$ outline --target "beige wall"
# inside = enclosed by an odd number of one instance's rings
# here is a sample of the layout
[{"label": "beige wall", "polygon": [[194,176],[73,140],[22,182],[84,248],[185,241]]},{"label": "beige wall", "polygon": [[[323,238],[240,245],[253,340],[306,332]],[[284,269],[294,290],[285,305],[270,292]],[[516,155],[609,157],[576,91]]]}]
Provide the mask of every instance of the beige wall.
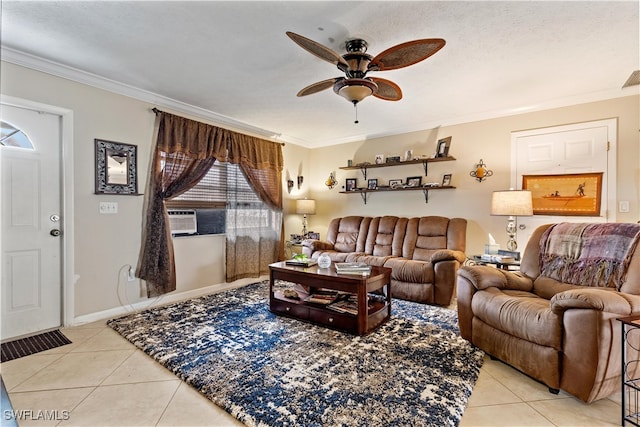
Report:
[{"label": "beige wall", "polygon": [[[309,217],[309,229],[326,236],[326,226],[330,218],[347,215],[390,215],[413,216],[429,215],[458,216],[468,218],[468,253],[481,252],[487,233],[491,233],[505,245],[504,218],[488,216],[490,191],[509,188],[510,132],[613,117],[619,117],[618,154],[618,199],[631,201],[630,214],[618,214],[618,221],[637,221],[640,217],[638,208],[640,154],[638,148],[639,113],[637,96],[535,113],[470,123],[312,150],[291,144],[284,146],[285,168],[283,172],[285,235],[300,233],[302,218],[295,213],[294,200],[309,197],[317,200],[317,214]],[[75,227],[75,316],[82,316],[141,301],[139,282],[126,282],[125,266],[136,264],[138,258],[143,197],[94,195],[94,137],[138,145],[139,192],[144,192],[154,117],[150,110],[153,105],[130,98],[11,64],[2,62],[0,88],[2,94],[73,110]],[[428,181],[441,181],[442,173],[452,173],[455,190],[432,191],[427,205],[421,191],[372,195],[365,206],[359,195],[338,194],[346,177],[356,177],[362,182],[360,172],[339,170],[348,160],[373,162],[375,154],[403,154],[406,149],[413,149],[415,155],[432,154],[437,139],[452,135],[451,153],[458,161],[430,165]],[[175,241],[179,293],[224,281],[224,245],[220,235],[179,239]],[[383,183],[391,179],[425,175],[420,164],[370,170],[369,176]],[[495,176],[479,184],[468,175],[471,168],[482,157]],[[118,201],[118,215],[100,215],[98,209],[100,201]],[[295,181],[300,174],[304,177],[303,185],[287,194],[286,175]],[[333,170],[340,184],[332,190],[325,188],[324,181]]]},{"label": "beige wall", "polygon": [[[74,119],[73,140],[74,193],[75,269],[75,316],[79,317],[145,300],[140,295],[144,293],[139,280],[128,282],[126,276],[127,265],[137,265],[140,244],[143,196],[94,195],[94,138],[137,145],[138,161],[139,192],[143,193],[145,188],[154,122],[153,105],[106,91],[7,63],[1,62],[1,94],[73,110]],[[177,292],[184,292],[205,286],[224,282],[224,237],[218,236],[179,237],[174,240],[176,253]],[[98,208],[101,201],[118,202],[118,213],[114,215],[101,215]]]},{"label": "beige wall", "polygon": [[[640,220],[638,197],[640,190],[640,164],[639,137],[640,123],[639,96],[631,96],[622,98],[457,125],[312,150],[313,165],[311,179],[306,181],[309,186],[309,197],[317,200],[318,214],[310,217],[309,228],[326,236],[326,225],[331,218],[348,215],[387,215],[410,216],[439,215],[468,218],[467,253],[482,253],[490,232],[502,247],[506,247],[506,218],[489,216],[491,191],[508,189],[510,185],[511,132],[618,117],[617,178],[617,200],[630,200],[630,213],[616,213],[618,222],[635,222]],[[452,185],[457,189],[433,191],[429,193],[429,202],[425,203],[421,191],[377,193],[371,195],[365,206],[359,194],[339,194],[346,178],[357,178],[359,186],[367,185],[359,171],[338,169],[352,159],[355,163],[367,161],[373,163],[376,154],[401,155],[408,149],[413,149],[415,155],[431,155],[435,150],[437,140],[452,135],[450,153],[457,161],[430,164],[426,182],[441,182],[443,173],[453,173]],[[378,178],[380,183],[387,183],[389,179],[405,179],[409,176],[424,175],[421,165],[404,165],[396,167],[369,169],[367,178]],[[480,183],[469,175],[472,168],[481,158],[493,172],[492,177]],[[322,184],[331,171],[336,171],[339,186],[330,190]]]}]

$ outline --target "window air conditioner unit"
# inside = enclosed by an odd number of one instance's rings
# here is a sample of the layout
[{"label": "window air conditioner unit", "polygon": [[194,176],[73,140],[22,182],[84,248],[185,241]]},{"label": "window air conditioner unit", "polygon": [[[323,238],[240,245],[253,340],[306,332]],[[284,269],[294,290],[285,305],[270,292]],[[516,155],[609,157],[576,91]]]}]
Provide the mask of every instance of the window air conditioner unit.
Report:
[{"label": "window air conditioner unit", "polygon": [[172,235],[197,234],[197,225],[196,210],[190,210],[170,209],[168,212],[170,223],[170,227]]}]

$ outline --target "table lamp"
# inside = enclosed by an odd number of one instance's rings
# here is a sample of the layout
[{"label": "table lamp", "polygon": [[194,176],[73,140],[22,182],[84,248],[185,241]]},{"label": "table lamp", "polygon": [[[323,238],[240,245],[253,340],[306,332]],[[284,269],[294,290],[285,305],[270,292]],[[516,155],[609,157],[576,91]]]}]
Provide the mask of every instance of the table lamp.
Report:
[{"label": "table lamp", "polygon": [[315,214],[316,207],[315,200],[311,199],[300,199],[296,201],[296,214],[303,214],[303,224],[302,233],[303,239],[307,234],[307,215]]},{"label": "table lamp", "polygon": [[506,229],[509,239],[507,243],[507,249],[514,252],[517,248],[517,243],[515,239],[516,231],[516,216],[529,216],[533,215],[531,191],[525,190],[506,190],[502,191],[494,191],[492,195],[491,210],[491,215],[509,216]]}]

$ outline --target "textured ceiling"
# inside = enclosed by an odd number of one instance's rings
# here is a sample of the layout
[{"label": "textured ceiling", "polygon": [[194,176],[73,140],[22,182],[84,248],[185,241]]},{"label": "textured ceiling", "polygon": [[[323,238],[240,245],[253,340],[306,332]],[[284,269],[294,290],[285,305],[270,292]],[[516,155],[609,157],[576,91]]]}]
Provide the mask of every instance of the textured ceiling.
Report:
[{"label": "textured ceiling", "polygon": [[[263,136],[278,135],[279,140],[315,147],[435,127],[453,123],[638,93],[638,86],[621,89],[632,71],[640,68],[638,1],[448,2],[351,2],[251,2],[185,1],[163,2],[133,1],[107,2],[59,1],[1,1],[3,59],[37,67],[41,58],[51,70],[51,62],[68,67],[77,76],[80,70],[141,91],[149,99],[155,99],[153,106],[178,107]],[[404,99],[394,103],[370,97],[358,104],[359,124],[354,124],[355,113],[352,105],[329,90],[298,99],[296,92],[314,82],[343,75],[336,67],[304,51],[284,35],[291,30],[344,54],[344,40],[359,36],[367,41],[372,56],[396,44],[419,38],[444,38],[447,44],[441,51],[425,61],[403,69],[369,74],[391,80],[402,88]]]}]

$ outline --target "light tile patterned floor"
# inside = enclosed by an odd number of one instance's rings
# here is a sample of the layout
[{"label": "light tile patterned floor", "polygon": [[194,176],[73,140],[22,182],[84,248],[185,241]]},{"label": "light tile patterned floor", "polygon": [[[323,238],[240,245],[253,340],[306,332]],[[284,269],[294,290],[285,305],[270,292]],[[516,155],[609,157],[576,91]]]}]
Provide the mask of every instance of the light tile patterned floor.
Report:
[{"label": "light tile patterned floor", "polygon": [[[74,343],[56,349],[4,363],[0,366],[2,375],[15,410],[32,410],[30,414],[19,421],[21,427],[34,425],[43,426],[234,426],[243,425],[195,391],[101,322],[62,330]],[[545,387],[500,362],[487,358],[460,426],[597,426],[620,425],[620,394],[586,405],[562,392],[558,395],[551,395]],[[44,421],[45,415],[56,420]]]}]

